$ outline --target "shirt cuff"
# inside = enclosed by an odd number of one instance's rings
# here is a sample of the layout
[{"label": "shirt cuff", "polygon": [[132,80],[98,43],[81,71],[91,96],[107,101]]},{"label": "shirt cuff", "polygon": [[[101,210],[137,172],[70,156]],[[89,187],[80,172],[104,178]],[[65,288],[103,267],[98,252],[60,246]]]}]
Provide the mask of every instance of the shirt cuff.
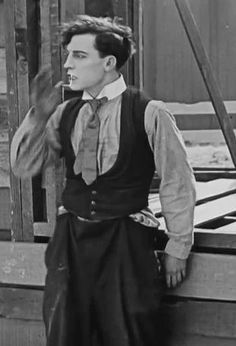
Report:
[{"label": "shirt cuff", "polygon": [[165,248],[165,253],[166,253],[171,256],[181,259],[187,259],[190,253],[192,246],[192,244],[184,244],[173,239],[169,239]]}]

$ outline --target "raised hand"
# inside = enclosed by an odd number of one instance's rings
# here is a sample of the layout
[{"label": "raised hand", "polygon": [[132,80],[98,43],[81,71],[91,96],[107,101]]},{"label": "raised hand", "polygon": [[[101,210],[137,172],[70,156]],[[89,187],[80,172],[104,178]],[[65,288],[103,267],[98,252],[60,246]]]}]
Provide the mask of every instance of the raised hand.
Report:
[{"label": "raised hand", "polygon": [[47,67],[43,67],[39,72],[34,79],[32,84],[31,99],[32,104],[35,108],[36,113],[39,118],[38,120],[47,122],[48,119],[55,110],[57,106],[61,101],[61,97],[60,88],[63,83],[61,81],[54,86],[51,85],[52,71]]}]

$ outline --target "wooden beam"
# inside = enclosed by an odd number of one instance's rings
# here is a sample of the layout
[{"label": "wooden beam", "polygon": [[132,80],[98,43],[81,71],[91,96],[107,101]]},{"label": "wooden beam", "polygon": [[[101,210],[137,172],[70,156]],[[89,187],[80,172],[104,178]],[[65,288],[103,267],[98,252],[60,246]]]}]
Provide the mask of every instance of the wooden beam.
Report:
[{"label": "wooden beam", "polygon": [[[186,279],[180,287],[174,290],[170,290],[166,291],[166,295],[171,295],[183,297],[187,297],[228,301],[236,301],[236,256],[224,254],[214,254],[192,253],[189,259],[188,274]],[[9,286],[44,288],[46,270],[44,266],[44,253],[46,248],[46,244],[39,244],[0,242],[0,285]]]},{"label": "wooden beam", "polygon": [[[236,194],[232,194],[200,205],[195,206],[194,217],[194,226],[197,227],[209,221],[216,220],[226,215],[229,215],[235,212],[236,212]],[[160,229],[166,229],[166,225],[165,222],[164,217],[162,217],[158,219],[161,225],[160,224]]]},{"label": "wooden beam", "polygon": [[[47,0],[42,0],[40,3],[41,20],[40,24],[41,36],[41,66],[50,66],[53,73],[51,84],[54,85],[61,79],[61,55],[59,38],[58,31],[58,26],[60,23],[60,7],[59,0],[55,0],[51,1]],[[57,193],[56,186],[57,179],[63,179],[61,177],[57,178],[56,171],[55,167],[49,167],[43,174],[43,178],[42,187],[46,189],[46,199],[44,202],[46,205],[47,219],[46,230],[54,229],[54,223],[56,212],[56,206],[57,194],[60,195],[61,193],[61,189]],[[63,184],[58,184],[59,187]]]},{"label": "wooden beam", "polygon": [[[175,114],[173,113],[174,117],[175,117],[178,128],[182,131],[197,130],[215,130],[220,129],[220,125],[215,116],[215,114],[210,114],[206,113],[202,114]],[[233,129],[236,129],[236,113],[232,114],[230,114],[231,124]]]},{"label": "wooden beam", "polygon": [[44,254],[46,246],[45,244],[30,243],[12,242],[0,242],[0,261],[1,265],[0,272],[0,285],[13,285],[26,286],[43,287],[45,278],[46,271],[44,265]]},{"label": "wooden beam", "polygon": [[[197,205],[212,200],[217,199],[220,197],[226,196],[232,194],[236,192],[236,183],[235,179],[225,179],[221,178],[223,179],[218,179],[207,182],[196,182]],[[161,207],[160,198],[158,193],[154,193],[149,195],[149,206],[152,210],[154,214],[160,214],[161,212]]]},{"label": "wooden beam", "polygon": [[211,249],[211,253],[213,251],[226,250],[231,251],[231,254],[236,248],[236,222],[233,223],[216,229],[207,229],[195,228],[194,231],[194,249],[197,250],[198,248]]},{"label": "wooden beam", "polygon": [[172,334],[172,337],[185,334],[192,335],[203,335],[206,337],[227,338],[236,339],[236,327],[235,323],[236,317],[236,307],[235,303],[228,302],[206,301],[202,301],[184,300],[173,303],[166,297],[162,307],[162,317],[165,321],[165,327],[168,333]]},{"label": "wooden beam", "polygon": [[42,321],[42,310],[43,290],[27,289],[18,288],[0,287],[0,314],[1,318],[14,319],[32,320],[37,321]]},{"label": "wooden beam", "polygon": [[226,109],[222,100],[223,100],[221,92],[218,86],[208,57],[201,40],[198,28],[192,14],[190,9],[187,5],[186,0],[174,0],[182,22],[190,43],[195,57],[206,86],[214,108],[224,136],[230,152],[234,164],[236,167],[236,139]]},{"label": "wooden beam", "polygon": [[21,320],[13,319],[8,319],[0,318],[0,345],[5,346],[11,346],[15,345],[20,346],[45,346],[46,344],[45,333],[45,329],[42,321],[30,321],[19,319]]},{"label": "wooden beam", "polygon": [[[17,62],[17,79],[18,97],[19,119],[20,124],[23,121],[24,117],[27,112],[29,108],[29,81],[29,67],[30,63],[29,58],[29,47],[27,47],[28,33],[29,31],[33,31],[33,28],[28,28],[28,13],[30,6],[35,6],[34,4],[30,3],[26,0],[15,1],[15,20],[16,40]],[[22,179],[21,184],[22,213],[23,229],[23,238],[19,240],[29,241],[33,241],[33,214],[32,191],[32,183],[31,179]]]},{"label": "wooden beam", "polygon": [[[17,76],[16,55],[15,43],[16,43],[15,31],[14,4],[15,0],[9,0],[8,2],[4,1],[5,25],[6,30],[5,31],[6,53],[7,87],[8,110],[9,128],[9,143],[11,143],[13,136],[17,129],[19,125],[19,116],[17,104],[18,104]],[[20,179],[15,177],[10,169],[11,200],[11,227],[14,239],[23,239],[23,230],[21,210],[22,206],[21,199],[21,184]]]},{"label": "wooden beam", "polygon": [[177,288],[173,290],[170,290],[165,294],[177,296],[186,297],[227,301],[236,301],[236,257],[232,255],[212,254],[196,253],[191,253],[188,264],[188,275],[186,280]]},{"label": "wooden beam", "polygon": [[132,3],[133,4],[131,14],[132,12],[132,27],[134,34],[136,45],[136,52],[133,59],[133,83],[138,89],[143,90],[144,85],[144,77],[143,64],[144,60],[143,41],[143,1],[141,0],[133,0]]},{"label": "wooden beam", "polygon": [[[6,61],[7,69],[8,100],[9,106],[9,135],[10,143],[15,132],[27,111],[29,106],[29,63],[28,59],[29,49],[27,45],[28,27],[27,23],[28,19],[27,5],[31,5],[25,0],[11,0],[4,3],[5,7],[6,31],[6,51],[7,57]],[[13,240],[19,240],[32,241],[33,237],[33,219],[32,196],[32,188],[30,179],[22,181],[14,176],[11,170],[10,174],[11,194],[12,236]]]},{"label": "wooden beam", "polygon": [[0,231],[1,233],[1,229],[10,229],[11,225],[11,212],[10,193],[10,189],[7,187],[0,187]]},{"label": "wooden beam", "polygon": [[201,181],[206,181],[223,178],[236,179],[236,173],[234,169],[230,169],[228,171],[226,167],[222,170],[218,169],[218,167],[212,167],[204,168],[204,169],[201,167],[194,167],[194,173],[196,180]]},{"label": "wooden beam", "polygon": [[202,335],[185,334],[179,335],[180,334],[167,337],[171,339],[172,340],[168,340],[166,344],[163,346],[216,346],[235,346],[235,339],[227,338],[209,337]]}]

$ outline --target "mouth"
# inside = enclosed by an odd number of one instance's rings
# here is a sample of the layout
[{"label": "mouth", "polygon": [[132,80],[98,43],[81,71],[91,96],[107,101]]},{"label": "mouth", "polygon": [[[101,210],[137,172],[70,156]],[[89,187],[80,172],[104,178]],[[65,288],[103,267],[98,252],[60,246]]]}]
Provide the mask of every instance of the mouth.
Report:
[{"label": "mouth", "polygon": [[68,74],[68,78],[69,82],[71,82],[77,79],[79,78],[74,75],[70,74]]}]

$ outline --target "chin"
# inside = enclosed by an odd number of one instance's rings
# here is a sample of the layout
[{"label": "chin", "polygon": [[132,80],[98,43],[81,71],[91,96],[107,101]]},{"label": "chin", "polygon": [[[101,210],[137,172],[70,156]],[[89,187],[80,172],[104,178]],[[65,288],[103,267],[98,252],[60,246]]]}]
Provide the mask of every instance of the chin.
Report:
[{"label": "chin", "polygon": [[79,85],[74,84],[70,84],[69,87],[70,89],[74,91],[78,91],[83,90],[83,87]]}]

